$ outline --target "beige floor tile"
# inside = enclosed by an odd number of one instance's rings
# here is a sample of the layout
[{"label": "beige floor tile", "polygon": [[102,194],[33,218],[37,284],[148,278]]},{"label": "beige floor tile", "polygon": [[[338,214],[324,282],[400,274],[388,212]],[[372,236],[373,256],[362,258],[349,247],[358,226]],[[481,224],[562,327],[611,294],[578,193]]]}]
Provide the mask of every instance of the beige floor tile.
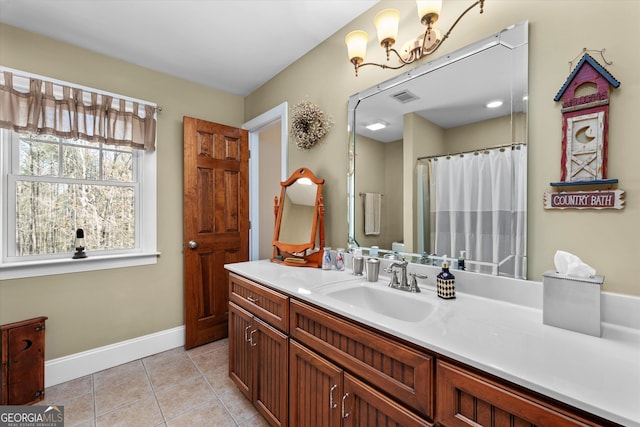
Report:
[{"label": "beige floor tile", "polygon": [[181,414],[192,410],[212,400],[218,400],[218,398],[214,393],[204,378],[200,376],[179,383],[175,386],[162,388],[155,393],[157,399],[165,419],[169,420]]},{"label": "beige floor tile", "polygon": [[228,366],[228,347],[225,346],[216,348],[208,352],[200,353],[196,355],[191,355],[191,358],[200,371],[204,373],[215,369],[221,366]]},{"label": "beige floor tile", "polygon": [[93,392],[93,383],[92,376],[88,375],[74,380],[68,381],[45,389],[45,400],[50,404],[55,404],[57,399],[62,398],[66,398],[84,395]]},{"label": "beige floor tile", "polygon": [[38,405],[56,405],[64,407],[64,412],[65,426],[68,427],[80,425],[92,425],[95,417],[94,404],[94,397],[92,392],[77,396],[70,395],[66,396],[59,393],[55,400],[51,400],[51,396],[47,395],[44,400],[38,403]]},{"label": "beige floor tile", "polygon": [[198,354],[209,352],[218,348],[223,347],[228,348],[228,338],[226,338],[199,346],[186,351],[192,357]]},{"label": "beige floor tile", "polygon": [[235,427],[236,424],[219,400],[215,399],[205,404],[175,418],[167,421],[167,427]]},{"label": "beige floor tile", "polygon": [[163,418],[158,405],[154,396],[151,396],[97,417],[97,427],[129,427],[133,426],[138,427],[154,427],[163,423]]},{"label": "beige floor tile", "polygon": [[154,364],[147,367],[148,376],[156,392],[163,387],[172,386],[184,380],[199,376],[201,375],[192,361],[185,355],[185,358],[179,359],[172,359],[169,363],[157,366]]},{"label": "beige floor tile", "polygon": [[93,375],[95,390],[99,390],[106,387],[112,387],[114,383],[126,381],[129,382],[133,379],[146,378],[146,371],[141,360],[138,360],[127,363],[98,372]]},{"label": "beige floor tile", "polygon": [[257,415],[237,425],[240,427],[270,427],[269,423],[259,414],[257,414]]},{"label": "beige floor tile", "polygon": [[219,395],[223,393],[227,389],[231,387],[235,388],[237,386],[233,382],[229,376],[229,369],[227,365],[221,366],[215,369],[204,372],[203,373],[205,377],[214,390],[215,393]]},{"label": "beige floor tile", "polygon": [[149,396],[153,394],[152,388],[146,375],[142,376],[135,374],[129,377],[112,378],[112,381],[107,382],[103,381],[101,386],[95,390],[95,398],[96,414],[100,415],[111,411]]},{"label": "beige floor tile", "polygon": [[248,399],[234,386],[225,390],[218,395],[223,404],[237,423],[240,423],[254,417],[258,412]]},{"label": "beige floor tile", "polygon": [[178,347],[173,349],[150,356],[141,360],[145,366],[147,370],[152,369],[160,368],[164,365],[170,364],[175,362],[181,360],[189,359],[188,355],[182,347]]}]

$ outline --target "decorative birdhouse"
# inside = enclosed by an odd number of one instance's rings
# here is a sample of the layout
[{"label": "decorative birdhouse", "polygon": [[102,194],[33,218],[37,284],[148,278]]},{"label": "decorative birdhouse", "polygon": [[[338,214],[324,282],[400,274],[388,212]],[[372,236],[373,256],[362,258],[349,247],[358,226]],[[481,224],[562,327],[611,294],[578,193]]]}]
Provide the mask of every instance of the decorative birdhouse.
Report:
[{"label": "decorative birdhouse", "polygon": [[589,54],[585,53],[553,100],[562,102],[563,128],[562,150],[561,181],[565,182],[600,181],[607,179],[607,163],[609,96],[611,87],[617,88],[621,85],[608,71],[594,60]]},{"label": "decorative birdhouse", "polygon": [[[602,209],[607,208],[622,209],[624,205],[623,197],[624,191],[612,188],[619,181],[607,177],[608,122],[610,93],[611,88],[617,88],[621,85],[610,73],[587,53],[585,53],[553,100],[562,102],[562,137],[561,182],[552,182],[551,187],[574,187],[571,191],[545,193],[545,209]],[[576,186],[584,186],[589,191],[575,191]]]}]

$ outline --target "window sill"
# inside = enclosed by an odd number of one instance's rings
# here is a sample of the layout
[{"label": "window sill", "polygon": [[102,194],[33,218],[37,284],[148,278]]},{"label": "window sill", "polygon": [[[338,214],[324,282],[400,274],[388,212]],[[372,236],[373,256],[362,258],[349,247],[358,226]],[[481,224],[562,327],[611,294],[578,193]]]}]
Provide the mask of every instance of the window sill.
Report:
[{"label": "window sill", "polygon": [[154,252],[152,253],[142,253],[111,255],[93,256],[81,259],[73,259],[69,258],[40,261],[16,262],[4,264],[0,265],[0,280],[4,280],[62,274],[119,268],[156,264],[160,253]]}]

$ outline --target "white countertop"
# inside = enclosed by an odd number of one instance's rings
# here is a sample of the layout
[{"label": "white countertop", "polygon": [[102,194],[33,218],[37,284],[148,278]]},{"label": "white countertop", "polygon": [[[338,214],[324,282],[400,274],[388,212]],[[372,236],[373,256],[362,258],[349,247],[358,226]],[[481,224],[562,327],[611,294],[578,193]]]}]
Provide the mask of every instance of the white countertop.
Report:
[{"label": "white countertop", "polygon": [[[396,290],[413,298],[426,299],[437,308],[424,319],[416,322],[405,322],[351,305],[320,293],[320,289],[329,286],[354,285],[354,280],[370,286],[363,277],[354,277],[350,272],[286,266],[263,260],[225,265],[228,270],[324,308],[431,350],[576,407],[623,425],[640,427],[640,330],[603,322],[602,337],[595,337],[542,324],[542,311],[538,308],[501,301],[458,291],[454,300],[443,300],[437,297],[431,278],[418,295]],[[389,281],[382,277],[377,285],[384,286]]]}]

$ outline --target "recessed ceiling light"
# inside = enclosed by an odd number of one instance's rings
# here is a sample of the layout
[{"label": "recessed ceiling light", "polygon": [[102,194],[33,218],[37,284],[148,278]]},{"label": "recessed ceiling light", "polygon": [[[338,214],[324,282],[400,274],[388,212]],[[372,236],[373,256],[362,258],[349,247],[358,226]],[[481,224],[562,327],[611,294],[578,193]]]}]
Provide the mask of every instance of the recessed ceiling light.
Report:
[{"label": "recessed ceiling light", "polygon": [[503,101],[501,100],[495,100],[487,103],[486,106],[488,108],[497,108],[503,105]]},{"label": "recessed ceiling light", "polygon": [[383,121],[379,121],[371,123],[370,124],[366,126],[366,128],[372,131],[375,131],[383,129],[387,127],[388,123],[387,123]]}]

